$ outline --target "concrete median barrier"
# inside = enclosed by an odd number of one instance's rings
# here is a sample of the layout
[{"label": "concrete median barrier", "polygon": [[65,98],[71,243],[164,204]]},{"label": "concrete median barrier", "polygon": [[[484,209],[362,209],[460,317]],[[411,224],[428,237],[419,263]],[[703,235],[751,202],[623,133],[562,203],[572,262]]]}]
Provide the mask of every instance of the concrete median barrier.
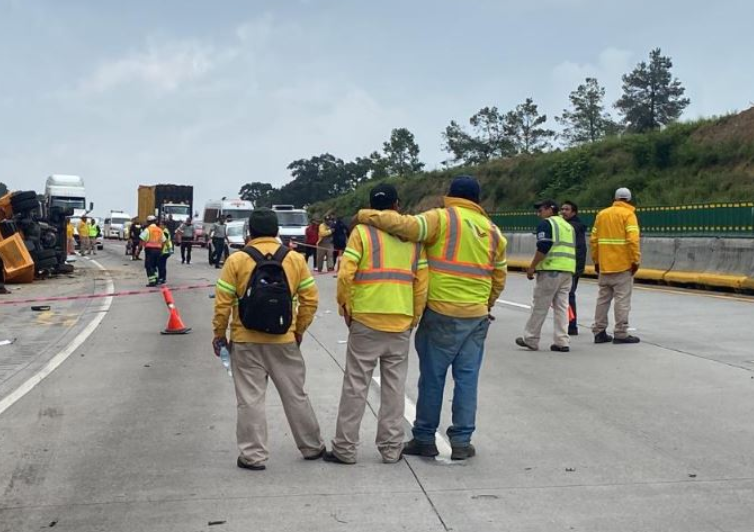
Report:
[{"label": "concrete median barrier", "polygon": [[705,271],[700,274],[699,280],[700,284],[707,286],[741,289],[749,278],[754,266],[754,240],[742,239],[720,238],[713,248],[712,258]]},{"label": "concrete median barrier", "polygon": [[657,281],[664,281],[666,273],[672,269],[675,263],[678,244],[677,239],[673,238],[659,237],[645,237],[641,239],[641,254],[642,252],[641,266],[635,277],[644,280]]}]

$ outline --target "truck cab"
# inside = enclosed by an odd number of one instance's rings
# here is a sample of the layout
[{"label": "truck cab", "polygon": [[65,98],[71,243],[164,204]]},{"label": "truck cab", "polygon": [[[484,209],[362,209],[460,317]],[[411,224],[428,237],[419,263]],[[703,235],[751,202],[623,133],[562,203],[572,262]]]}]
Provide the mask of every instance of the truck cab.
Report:
[{"label": "truck cab", "polygon": [[284,245],[296,247],[299,243],[303,244],[305,241],[305,233],[309,220],[307,212],[303,209],[297,209],[292,205],[273,205],[271,209],[275,212],[278,219],[279,231],[279,237]]}]

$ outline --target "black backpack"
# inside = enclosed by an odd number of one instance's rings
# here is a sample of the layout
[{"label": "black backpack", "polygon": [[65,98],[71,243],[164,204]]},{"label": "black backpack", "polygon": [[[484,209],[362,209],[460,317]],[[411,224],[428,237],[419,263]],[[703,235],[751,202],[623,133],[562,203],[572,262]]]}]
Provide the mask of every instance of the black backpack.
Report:
[{"label": "black backpack", "polygon": [[276,335],[281,335],[287,333],[292,323],[293,315],[293,303],[289,283],[282,265],[283,260],[290,250],[281,245],[274,254],[263,255],[259,250],[253,247],[246,247],[242,250],[255,261],[256,265],[251,275],[245,292],[239,300],[239,314],[242,324],[248,329]]}]

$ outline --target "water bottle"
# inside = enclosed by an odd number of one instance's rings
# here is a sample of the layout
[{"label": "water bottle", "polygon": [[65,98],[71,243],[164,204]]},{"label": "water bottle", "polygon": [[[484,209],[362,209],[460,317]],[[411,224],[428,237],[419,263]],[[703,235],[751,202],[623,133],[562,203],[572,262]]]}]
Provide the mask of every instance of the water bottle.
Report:
[{"label": "water bottle", "polygon": [[227,371],[229,376],[232,376],[232,371],[230,365],[230,354],[227,347],[223,346],[220,351],[220,358],[223,365]]}]

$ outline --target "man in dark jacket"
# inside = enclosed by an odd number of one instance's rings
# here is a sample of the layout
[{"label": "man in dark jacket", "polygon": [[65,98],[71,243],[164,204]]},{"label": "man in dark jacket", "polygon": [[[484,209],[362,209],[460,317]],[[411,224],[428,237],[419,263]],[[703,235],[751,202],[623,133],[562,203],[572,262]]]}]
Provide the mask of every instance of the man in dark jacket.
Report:
[{"label": "man in dark jacket", "polygon": [[578,216],[578,208],[576,204],[571,201],[565,201],[562,205],[560,211],[562,217],[569,222],[574,229],[574,233],[576,249],[576,271],[573,276],[571,288],[569,294],[569,302],[572,312],[568,330],[569,335],[578,335],[576,295],[579,279],[584,272],[587,252],[586,239],[586,227],[582,222]]}]

